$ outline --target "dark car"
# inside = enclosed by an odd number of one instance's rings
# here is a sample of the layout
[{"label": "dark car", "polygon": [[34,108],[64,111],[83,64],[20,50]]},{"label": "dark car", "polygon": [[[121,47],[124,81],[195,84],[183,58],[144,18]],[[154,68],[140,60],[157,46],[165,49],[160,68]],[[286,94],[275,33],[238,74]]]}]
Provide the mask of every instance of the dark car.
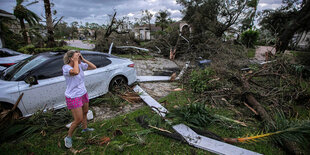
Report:
[{"label": "dark car", "polygon": [[25,59],[33,55],[25,54],[24,54],[5,48],[0,48],[0,71],[1,71],[19,62],[20,61]]}]

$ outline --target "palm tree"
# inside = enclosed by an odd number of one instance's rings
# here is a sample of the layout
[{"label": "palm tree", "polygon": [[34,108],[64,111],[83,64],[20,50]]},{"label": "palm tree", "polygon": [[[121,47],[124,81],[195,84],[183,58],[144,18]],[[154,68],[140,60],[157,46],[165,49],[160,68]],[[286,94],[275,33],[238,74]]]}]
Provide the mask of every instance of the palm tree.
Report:
[{"label": "palm tree", "polygon": [[[23,0],[16,0],[16,5],[14,9],[14,13],[13,13],[16,18],[19,19],[20,24],[22,32],[23,38],[24,38],[24,42],[29,44],[31,42],[28,42],[27,30],[26,29],[24,20],[26,20],[28,22],[29,26],[32,26],[38,23],[41,19],[33,12],[29,10],[23,5],[21,4],[25,1]],[[28,6],[32,5],[39,2],[37,0],[26,5],[27,6]]]},{"label": "palm tree", "polygon": [[50,47],[54,47],[56,44],[54,38],[54,29],[52,16],[51,9],[51,5],[50,0],[44,0],[45,13],[46,19],[46,24],[47,28],[48,36],[47,46]]},{"label": "palm tree", "polygon": [[156,26],[160,26],[163,32],[164,28],[168,27],[169,22],[170,24],[171,19],[169,18],[170,14],[167,10],[163,11],[160,11],[157,13],[155,22]]}]

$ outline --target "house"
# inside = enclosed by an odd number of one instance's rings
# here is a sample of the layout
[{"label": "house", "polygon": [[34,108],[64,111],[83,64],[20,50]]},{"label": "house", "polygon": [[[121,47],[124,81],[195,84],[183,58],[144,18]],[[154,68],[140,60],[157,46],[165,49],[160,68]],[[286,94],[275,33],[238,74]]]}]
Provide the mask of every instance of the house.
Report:
[{"label": "house", "polygon": [[134,27],[134,31],[133,29],[135,35],[135,39],[144,40],[149,40],[154,39],[154,35],[151,34],[155,32],[156,32],[160,30],[161,30],[161,28],[156,26],[155,24],[151,24],[151,30],[149,29],[149,25],[147,24],[143,24],[145,25],[139,26]]},{"label": "house", "polygon": [[310,38],[310,32],[307,32],[305,31],[300,34],[298,34],[294,35],[293,40],[297,40],[297,42],[298,40],[297,47],[301,49],[305,49],[309,48]]},{"label": "house", "polygon": [[185,33],[187,32],[192,33],[193,29],[192,28],[187,22],[183,21],[178,21],[180,22],[176,22],[179,26],[180,29],[179,30],[180,32]]},{"label": "house", "polygon": [[78,28],[78,36],[80,40],[81,40],[85,39],[89,37],[93,37],[95,33],[95,30],[88,29],[82,28]]},{"label": "house", "polygon": [[[148,24],[144,24],[146,25],[138,26],[134,27],[133,31],[135,35],[135,39],[144,40],[149,40],[154,39],[154,37],[153,33],[161,30],[161,27],[156,26],[155,24],[151,24],[151,31],[149,30],[149,26]],[[179,26],[179,32],[183,33],[181,34],[188,33],[192,33],[192,27],[184,21],[179,21],[171,24],[172,26],[177,25]]]}]

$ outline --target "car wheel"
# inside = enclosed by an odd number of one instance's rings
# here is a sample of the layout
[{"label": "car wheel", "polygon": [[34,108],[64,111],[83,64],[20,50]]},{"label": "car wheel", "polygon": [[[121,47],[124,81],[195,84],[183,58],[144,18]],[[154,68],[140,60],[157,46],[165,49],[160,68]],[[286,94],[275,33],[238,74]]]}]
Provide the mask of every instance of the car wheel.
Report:
[{"label": "car wheel", "polygon": [[[9,104],[5,103],[0,103],[0,113],[5,115],[1,116],[1,117],[5,117],[3,116],[8,114],[5,113],[7,112],[13,108],[13,106]],[[17,119],[22,116],[21,113],[18,108],[10,114],[11,115],[6,117],[12,117],[9,119]]]},{"label": "car wheel", "polygon": [[114,77],[111,81],[109,85],[109,90],[111,91],[115,91],[124,89],[127,85],[127,81],[125,77],[121,76],[118,76]]}]

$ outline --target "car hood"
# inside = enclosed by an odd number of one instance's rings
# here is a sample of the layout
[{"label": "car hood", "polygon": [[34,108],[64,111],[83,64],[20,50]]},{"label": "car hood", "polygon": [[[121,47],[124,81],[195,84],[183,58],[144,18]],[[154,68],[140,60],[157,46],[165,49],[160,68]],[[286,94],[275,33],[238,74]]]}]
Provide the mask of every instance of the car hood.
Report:
[{"label": "car hood", "polygon": [[10,89],[14,87],[18,86],[18,82],[16,81],[9,81],[1,80],[0,78],[0,90],[5,90]]},{"label": "car hood", "polygon": [[29,57],[33,55],[24,54],[20,54],[22,55],[19,55],[7,57],[0,58],[0,64],[11,63],[16,63]]}]

